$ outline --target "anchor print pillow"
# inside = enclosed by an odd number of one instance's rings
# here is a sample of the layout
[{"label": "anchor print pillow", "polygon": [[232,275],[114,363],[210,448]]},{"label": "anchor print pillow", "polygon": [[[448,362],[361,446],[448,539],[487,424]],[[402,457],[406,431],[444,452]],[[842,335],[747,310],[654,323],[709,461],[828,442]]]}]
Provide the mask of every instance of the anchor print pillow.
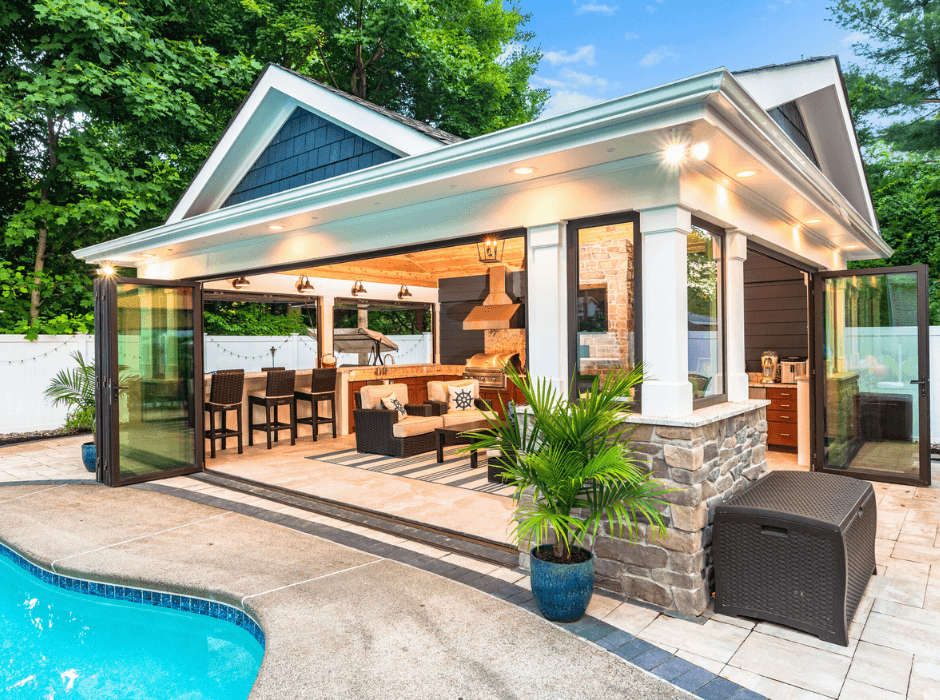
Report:
[{"label": "anchor print pillow", "polygon": [[381,399],[382,405],[389,410],[394,410],[398,412],[400,418],[406,417],[407,413],[406,409],[400,402],[396,395],[394,393],[388,397]]},{"label": "anchor print pillow", "polygon": [[460,411],[470,409],[474,407],[473,390],[472,386],[459,387],[457,386],[448,386],[449,400],[448,411]]}]

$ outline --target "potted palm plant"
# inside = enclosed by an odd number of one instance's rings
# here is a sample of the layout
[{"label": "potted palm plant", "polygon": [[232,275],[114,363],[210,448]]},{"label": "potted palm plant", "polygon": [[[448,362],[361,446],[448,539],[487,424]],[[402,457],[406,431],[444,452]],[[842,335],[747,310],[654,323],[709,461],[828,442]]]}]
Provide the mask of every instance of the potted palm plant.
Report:
[{"label": "potted palm plant", "polygon": [[670,491],[654,480],[647,466],[630,445],[630,430],[624,427],[625,399],[643,379],[642,367],[620,371],[593,380],[591,388],[576,401],[565,400],[547,380],[521,377],[511,366],[506,368],[507,377],[520,389],[527,407],[507,421],[491,420],[491,428],[472,434],[476,442],[465,449],[500,450],[504,482],[514,488],[514,536],[520,545],[530,546],[531,589],[543,614],[548,619],[567,622],[583,617],[594,591],[594,555],[584,544],[595,541],[603,523],[609,523],[610,535],[636,541],[638,520],[648,523],[660,537],[665,536],[665,526],[659,508],[667,505],[660,497]]},{"label": "potted palm plant", "polygon": [[[86,363],[80,351],[76,351],[70,354],[79,366],[58,372],[45,391],[44,395],[53,406],[64,405],[68,408],[65,425],[66,429],[75,432],[95,431],[95,368],[93,363]],[[82,444],[82,459],[87,470],[94,473],[96,466],[96,455],[95,442],[91,441]]]}]

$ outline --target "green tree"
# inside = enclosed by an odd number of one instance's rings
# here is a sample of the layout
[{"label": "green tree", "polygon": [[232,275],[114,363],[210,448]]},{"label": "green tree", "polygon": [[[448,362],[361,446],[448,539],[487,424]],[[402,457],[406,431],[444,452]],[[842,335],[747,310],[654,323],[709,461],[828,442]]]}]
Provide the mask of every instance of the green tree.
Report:
[{"label": "green tree", "polygon": [[833,13],[833,20],[840,26],[863,37],[853,45],[854,52],[864,60],[865,66],[851,66],[845,73],[861,142],[866,146],[880,137],[902,150],[921,152],[940,148],[940,122],[937,118],[940,107],[940,0],[840,0],[829,8]]},{"label": "green tree", "polygon": [[43,320],[60,316],[85,318],[92,306],[89,270],[70,255],[73,249],[158,224],[219,131],[219,116],[232,110],[260,66],[239,55],[227,58],[185,36],[185,19],[170,0],[8,0],[0,6],[0,195],[6,195],[0,210],[0,279],[5,313],[0,322],[5,328],[42,325]]},{"label": "green tree", "polygon": [[338,89],[466,138],[533,120],[543,111],[548,91],[529,87],[529,80],[539,64],[540,50],[529,45],[535,36],[524,28],[530,16],[522,13],[514,2],[505,7],[502,0],[202,0],[191,7],[206,42],[224,53],[242,49],[263,61],[275,63],[310,76]]}]

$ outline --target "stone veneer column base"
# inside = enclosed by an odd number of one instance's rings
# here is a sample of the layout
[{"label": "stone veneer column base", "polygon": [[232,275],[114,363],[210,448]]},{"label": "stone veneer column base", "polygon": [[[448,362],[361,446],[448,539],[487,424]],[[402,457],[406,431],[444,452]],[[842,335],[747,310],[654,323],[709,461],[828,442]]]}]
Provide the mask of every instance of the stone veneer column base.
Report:
[{"label": "stone veneer column base", "polygon": [[632,415],[629,422],[637,424],[633,433],[633,445],[641,459],[647,460],[656,478],[668,488],[676,489],[663,498],[671,504],[663,510],[667,536],[661,539],[652,528],[640,523],[637,544],[611,535],[609,522],[594,543],[597,576],[601,585],[620,589],[624,595],[692,616],[701,615],[706,609],[715,585],[711,551],[714,507],[766,473],[766,400],[722,404],[704,409],[685,419],[674,420]]}]

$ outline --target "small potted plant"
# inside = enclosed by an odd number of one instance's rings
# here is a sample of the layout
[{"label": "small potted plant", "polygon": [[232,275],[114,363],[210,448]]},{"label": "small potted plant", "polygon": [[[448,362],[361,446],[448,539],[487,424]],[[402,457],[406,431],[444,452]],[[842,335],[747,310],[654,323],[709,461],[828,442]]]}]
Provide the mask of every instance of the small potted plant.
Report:
[{"label": "small potted plant", "polygon": [[590,389],[576,401],[567,401],[546,379],[523,378],[510,367],[505,368],[509,378],[520,390],[528,407],[521,407],[517,420],[492,420],[490,429],[474,433],[475,443],[466,449],[499,450],[504,480],[514,488],[515,519],[514,535],[520,544],[534,544],[530,551],[531,589],[545,618],[569,623],[583,617],[594,591],[594,555],[584,544],[595,541],[603,522],[609,523],[610,535],[636,541],[638,520],[648,523],[662,537],[666,531],[659,508],[667,504],[659,498],[670,491],[653,479],[649,469],[630,444],[630,430],[624,427],[625,399],[643,379],[642,367],[610,373],[602,379],[595,378]]},{"label": "small potted plant", "polygon": [[[70,354],[79,366],[58,372],[45,391],[45,397],[54,406],[65,405],[68,409],[65,425],[66,429],[72,432],[93,432],[95,428],[95,368],[93,363],[86,363],[81,353],[77,351]],[[96,455],[95,442],[82,443],[82,459],[87,470],[94,473],[96,466]]]}]

